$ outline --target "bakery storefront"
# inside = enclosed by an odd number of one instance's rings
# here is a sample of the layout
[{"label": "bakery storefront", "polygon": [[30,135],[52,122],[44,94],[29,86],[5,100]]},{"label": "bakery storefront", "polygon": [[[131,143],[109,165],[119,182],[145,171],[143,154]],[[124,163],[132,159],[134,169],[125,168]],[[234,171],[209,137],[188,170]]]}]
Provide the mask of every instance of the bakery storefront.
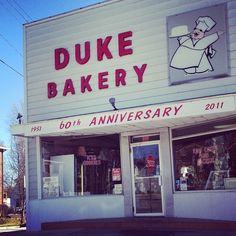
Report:
[{"label": "bakery storefront", "polygon": [[184,2],[176,8],[177,1],[168,4],[157,1],[107,1],[81,9],[24,25],[25,51],[25,92],[26,110],[23,124],[12,127],[12,134],[26,137],[27,226],[29,230],[40,230],[42,222],[123,217],[154,216],[201,218],[224,220],[236,220],[236,208],[235,203],[236,193],[236,65],[234,69],[236,55],[233,25],[236,18],[231,9],[236,5],[235,1],[223,1],[217,5],[210,5],[204,2],[190,6]]}]

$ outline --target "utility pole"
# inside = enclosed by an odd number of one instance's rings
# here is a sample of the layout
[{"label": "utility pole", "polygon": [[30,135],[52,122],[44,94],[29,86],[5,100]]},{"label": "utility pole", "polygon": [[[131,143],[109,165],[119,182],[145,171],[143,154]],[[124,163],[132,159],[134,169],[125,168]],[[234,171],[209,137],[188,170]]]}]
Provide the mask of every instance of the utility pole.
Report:
[{"label": "utility pole", "polygon": [[1,217],[4,216],[4,212],[3,203],[4,195],[3,180],[3,152],[7,150],[7,148],[2,146],[0,146],[0,215]]}]

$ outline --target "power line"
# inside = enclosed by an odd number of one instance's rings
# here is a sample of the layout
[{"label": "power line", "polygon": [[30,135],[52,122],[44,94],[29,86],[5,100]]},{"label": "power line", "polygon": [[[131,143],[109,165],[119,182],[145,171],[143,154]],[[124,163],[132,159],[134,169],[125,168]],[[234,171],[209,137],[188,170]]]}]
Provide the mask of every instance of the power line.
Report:
[{"label": "power line", "polygon": [[25,21],[26,22],[28,23],[28,21],[25,17],[13,4],[8,0],[7,0],[8,4],[22,17]]},{"label": "power line", "polygon": [[2,37],[7,44],[11,47],[22,57],[22,55],[17,49],[16,47],[15,49],[15,46],[9,42],[10,41],[6,39],[8,38],[5,38],[0,32],[0,37]]},{"label": "power line", "polygon": [[19,19],[19,18],[16,17],[15,14],[12,13],[0,0],[0,4],[4,7],[2,8],[6,8],[4,9],[9,13],[10,13],[11,16],[21,25],[22,25],[22,23]]},{"label": "power line", "polygon": [[23,77],[23,75],[11,66],[1,59],[0,58],[0,62],[11,69],[12,70],[16,73],[22,77]]},{"label": "power line", "polygon": [[22,11],[32,22],[33,20],[29,15],[28,13],[27,15],[27,13],[20,5],[17,1],[13,0],[13,1]]}]

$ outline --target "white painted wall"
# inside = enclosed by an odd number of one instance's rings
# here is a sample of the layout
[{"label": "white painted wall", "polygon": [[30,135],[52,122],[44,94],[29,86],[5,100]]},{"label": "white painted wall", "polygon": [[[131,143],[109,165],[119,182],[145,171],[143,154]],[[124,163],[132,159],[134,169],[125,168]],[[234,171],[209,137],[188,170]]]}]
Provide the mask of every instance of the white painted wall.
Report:
[{"label": "white painted wall", "polygon": [[[28,122],[111,110],[108,100],[112,96],[116,97],[118,109],[168,102],[199,97],[236,92],[236,39],[235,35],[236,21],[236,2],[232,0],[217,0],[213,1],[197,0],[167,0],[163,1],[149,0],[125,0],[120,1],[112,1],[82,10],[25,25],[26,91]],[[214,84],[209,79],[186,84],[169,86],[168,73],[168,57],[166,20],[167,16],[177,14],[226,2],[227,1],[229,30],[229,44],[230,70],[231,76],[214,80]],[[133,55],[118,57],[117,44],[117,34],[127,31],[133,31],[132,43]],[[79,43],[83,44],[86,40],[91,42],[91,59],[86,65],[78,65],[74,59],[74,45]],[[98,62],[96,58],[96,39],[113,36],[109,46],[114,59]],[[56,71],[54,67],[54,48],[65,47],[71,53],[70,64],[65,69]],[[127,86],[119,87],[114,86],[114,71],[121,68],[127,71]],[[92,74],[91,85],[93,92],[80,93],[80,76]],[[65,80],[69,78],[73,80],[76,94],[64,97],[61,95]],[[98,90],[97,73],[108,71],[108,89]],[[47,82],[57,82],[59,95],[51,99],[47,99]],[[138,83],[133,67],[135,65],[141,66],[143,64],[147,64],[142,83]]]},{"label": "white painted wall", "polygon": [[96,195],[98,196],[75,197],[61,198],[55,199],[33,200],[30,201],[27,210],[29,210],[27,221],[27,229],[30,231],[37,231],[41,229],[41,223],[46,222],[51,222],[71,220],[102,218],[107,218],[124,217],[124,197],[120,195],[112,196]]},{"label": "white painted wall", "polygon": [[[213,1],[197,0],[125,0],[121,1],[108,1],[107,3],[44,20],[28,24],[24,26],[25,38],[25,75],[27,122],[112,110],[108,100],[111,96],[116,97],[118,109],[168,102],[214,95],[232,93],[236,93],[236,0],[217,0]],[[172,15],[210,6],[227,1],[228,14],[229,38],[230,75],[231,76],[214,80],[204,80],[191,83],[173,86],[169,86],[168,73],[166,17]],[[94,196],[78,198],[73,197],[57,199],[37,200],[37,168],[35,142],[32,138],[29,142],[28,157],[28,188],[29,196],[27,222],[29,229],[39,230],[41,222],[60,220],[69,220],[91,218],[122,217],[126,214],[131,214],[131,206],[129,201],[122,196]],[[170,184],[171,166],[168,159],[164,171],[169,174],[164,181],[166,188],[165,197],[167,206],[174,205],[174,215],[180,217],[193,217],[219,219],[236,219],[235,192],[179,193],[173,194]],[[70,51],[72,59],[74,45],[88,40],[92,43],[91,60],[88,64],[79,67],[73,60],[66,70],[54,71],[54,48],[65,47]],[[64,82],[68,77],[74,81],[76,95],[64,97],[60,95],[53,99],[47,99],[47,82],[56,82],[61,93]],[[133,55],[120,58],[117,54],[117,34],[126,31],[133,31]],[[96,61],[95,56],[96,49],[94,44],[99,37],[104,38],[109,35],[113,37],[110,47],[114,57],[112,60]],[[78,92],[80,76],[91,74],[95,77],[90,81],[94,92],[82,94]],[[125,69],[127,73],[127,86],[117,88],[114,84],[114,70],[120,68]],[[108,70],[108,79],[109,89],[101,90],[97,89],[96,73]],[[141,65],[145,63],[148,65],[144,75],[144,83],[137,83],[137,79],[133,70],[133,65]],[[171,206],[165,209],[169,216],[173,214]],[[162,148],[163,159],[169,157]],[[125,214],[124,205],[128,206]],[[127,184],[126,191],[130,194]],[[165,133],[165,140],[169,135]]]},{"label": "white painted wall", "polygon": [[[112,109],[107,100],[112,96],[116,97],[117,105],[119,109],[139,106],[213,95],[236,92],[236,38],[235,34],[236,26],[236,1],[230,0],[217,0],[213,1],[197,0],[167,0],[163,1],[149,0],[127,0],[123,1],[112,1],[93,7],[87,8],[25,25],[24,29],[25,57],[25,77],[26,113],[25,118],[27,122],[103,111]],[[230,77],[217,79],[213,82],[208,80],[173,86],[169,86],[168,73],[166,17],[172,15],[227,2],[228,13],[229,37]],[[47,83],[52,81],[56,82],[61,90],[65,79],[70,78],[77,84],[80,76],[90,74],[94,75],[103,71],[109,71],[109,90],[97,90],[97,80],[92,80],[91,85],[95,90],[91,93],[78,94],[71,96],[59,96],[53,99],[47,99]],[[65,70],[54,71],[54,48],[65,47],[72,53],[75,44],[82,43],[88,40],[93,44],[91,51],[91,60],[87,65],[79,66],[73,61]],[[114,40],[111,44],[111,49],[114,56],[113,60],[95,61],[95,49],[94,44],[97,38],[102,37],[112,36]],[[37,168],[34,141],[29,141],[29,192],[31,200],[37,197],[37,181],[36,172]],[[117,55],[117,36],[119,32],[133,31],[133,55],[120,58]],[[114,70],[120,68],[127,70],[127,86],[116,88],[114,84]],[[133,65],[139,65],[143,63],[148,63],[143,83],[138,83],[132,68]]]},{"label": "white painted wall", "polygon": [[210,219],[223,220],[236,220],[236,206],[235,202],[236,196],[236,191],[207,191],[205,192],[183,192],[174,194],[174,216],[178,217]]}]

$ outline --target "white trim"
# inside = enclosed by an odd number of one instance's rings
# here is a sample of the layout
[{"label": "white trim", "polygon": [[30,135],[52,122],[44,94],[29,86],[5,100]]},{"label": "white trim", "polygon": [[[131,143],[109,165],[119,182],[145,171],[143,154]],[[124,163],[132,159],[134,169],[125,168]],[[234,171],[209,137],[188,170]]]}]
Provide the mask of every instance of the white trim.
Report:
[{"label": "white trim", "polygon": [[[175,103],[163,104],[159,104],[135,108],[92,114],[56,119],[30,123],[23,125],[12,126],[12,135],[22,135],[30,137],[35,136],[51,135],[53,134],[57,135],[65,133],[78,133],[86,134],[86,132],[91,132],[95,133],[103,129],[104,131],[117,126],[124,127],[139,125],[148,122],[163,122],[174,121],[176,119],[193,118],[191,117],[205,116],[205,117],[218,114],[227,114],[230,112],[235,112],[235,95],[228,95],[224,96],[218,96],[201,99],[189,100]],[[214,105],[211,107],[208,105]]]},{"label": "white trim", "polygon": [[37,183],[38,195],[38,199],[42,199],[42,166],[41,149],[41,145],[40,138],[38,135],[36,138],[36,153],[37,169]]},{"label": "white trim", "polygon": [[62,13],[42,19],[28,23],[24,24],[25,27],[31,26],[43,23],[50,21],[55,20],[62,18],[79,13],[83,12],[97,8],[112,4],[118,2],[123,1],[125,0],[105,0],[104,2],[100,2],[96,3],[86,6],[73,10]]},{"label": "white trim", "polygon": [[236,128],[232,128],[230,129],[220,129],[215,131],[211,131],[202,133],[196,133],[192,135],[181,136],[176,138],[172,138],[172,129],[168,129],[170,130],[170,135],[171,155],[171,159],[173,178],[172,176],[173,182],[173,192],[174,194],[178,194],[197,193],[204,193],[221,192],[236,192],[236,189],[223,189],[219,190],[209,189],[194,190],[180,191],[176,191],[175,180],[175,167],[174,162],[173,145],[173,141],[180,140],[188,138],[192,138],[200,136],[202,136],[219,133],[235,130],[236,130]]},{"label": "white trim", "polygon": [[3,147],[5,146],[0,146],[0,150],[4,151],[3,152],[10,149],[11,148]]},{"label": "white trim", "polygon": [[152,176],[155,177],[162,178],[162,165],[160,145],[160,141],[159,140],[155,140],[153,141],[149,141],[137,143],[130,143],[131,153],[130,152],[131,166],[132,185],[132,190],[133,194],[132,195],[133,199],[134,215],[135,216],[164,216],[165,212],[165,205],[163,195],[163,180],[162,183],[160,186],[161,188],[161,196],[162,212],[158,213],[137,213],[136,210],[135,190],[134,174],[134,170],[133,153],[133,147],[144,146],[156,144],[158,147],[159,154],[160,170],[160,175],[158,176]]},{"label": "white trim", "polygon": [[173,146],[172,130],[172,129],[169,128],[169,132],[170,148],[170,155],[171,163],[172,179],[172,188],[174,195],[177,192],[175,186],[175,165],[174,161]]},{"label": "white trim", "polygon": [[23,29],[23,58],[24,64],[23,64],[24,86],[24,102],[23,119],[23,123],[28,123],[28,105],[27,101],[28,91],[27,87],[28,81],[28,77],[26,65],[27,63],[26,51],[27,45],[26,47],[27,43],[26,30],[24,26]]},{"label": "white trim", "polygon": [[122,132],[121,135],[124,136],[133,136],[137,137],[136,136],[140,137],[147,136],[151,136],[160,135],[161,129],[164,129],[162,128],[155,128],[153,129],[144,129],[137,131],[132,131]]},{"label": "white trim", "polygon": [[[187,135],[178,137],[172,138],[172,141],[180,140],[188,138],[190,138],[198,136],[202,136],[211,134],[224,132],[234,130],[236,130],[236,126],[235,128],[224,129],[220,129],[212,131],[204,132],[196,133],[191,135]],[[171,131],[173,130],[172,128]],[[182,128],[184,128],[183,126]]]},{"label": "white trim", "polygon": [[[29,140],[26,138],[24,139],[25,147],[25,183],[26,187],[25,191],[26,191],[25,201],[26,205],[26,209],[29,209],[29,200],[30,202],[29,193],[29,162],[28,147],[29,145],[28,144]],[[31,217],[29,210],[26,210],[26,219],[30,219],[30,215]],[[28,223],[27,224],[28,226]]]}]

